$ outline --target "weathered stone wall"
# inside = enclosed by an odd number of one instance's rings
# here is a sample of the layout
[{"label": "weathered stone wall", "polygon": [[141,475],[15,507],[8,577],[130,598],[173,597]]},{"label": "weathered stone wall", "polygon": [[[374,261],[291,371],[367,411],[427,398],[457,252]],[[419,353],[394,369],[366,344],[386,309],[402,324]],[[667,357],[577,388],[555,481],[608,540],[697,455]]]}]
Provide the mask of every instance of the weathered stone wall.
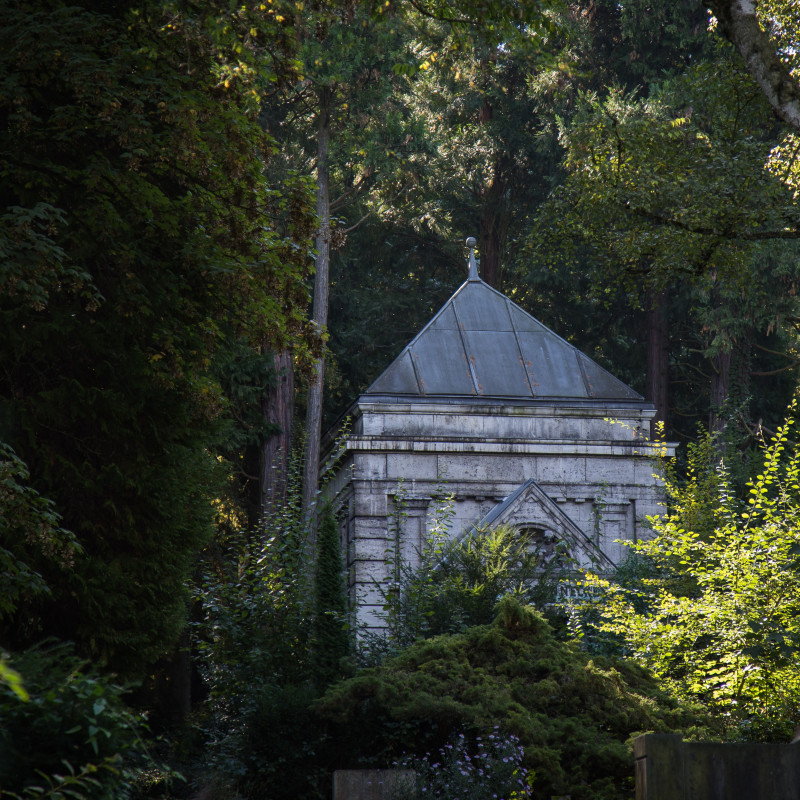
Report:
[{"label": "weathered stone wall", "polygon": [[333,800],[394,800],[399,796],[410,796],[414,789],[414,774],[411,770],[390,769],[388,770],[338,770],[334,772],[333,781]]},{"label": "weathered stone wall", "polygon": [[[654,446],[641,435],[654,411],[642,403],[616,408],[587,404],[570,406],[461,403],[440,404],[426,403],[359,403],[354,419],[353,430],[328,491],[335,498],[342,517],[351,595],[359,605],[361,621],[375,626],[382,601],[377,585],[384,585],[389,573],[387,562],[399,546],[402,557],[412,562],[443,494],[453,494],[452,534],[458,536],[531,478],[613,563],[624,557],[624,547],[613,540],[645,536],[644,517],[661,512],[662,486],[654,474]],[[525,525],[525,508],[519,508],[514,522]],[[590,563],[587,553],[576,553],[586,564]]]}]

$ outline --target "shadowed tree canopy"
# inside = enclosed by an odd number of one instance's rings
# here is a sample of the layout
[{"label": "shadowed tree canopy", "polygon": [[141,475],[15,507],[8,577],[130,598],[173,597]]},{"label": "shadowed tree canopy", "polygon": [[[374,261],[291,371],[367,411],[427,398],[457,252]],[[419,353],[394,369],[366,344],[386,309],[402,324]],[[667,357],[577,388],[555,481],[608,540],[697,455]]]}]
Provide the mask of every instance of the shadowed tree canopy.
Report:
[{"label": "shadowed tree canopy", "polygon": [[66,574],[41,557],[30,565],[52,586],[51,600],[21,602],[17,617],[0,630],[4,645],[17,647],[48,633],[77,640],[85,655],[132,676],[172,645],[185,622],[184,585],[196,552],[212,529],[212,499],[224,474],[210,453],[228,402],[209,371],[216,354],[233,338],[277,347],[304,338],[307,258],[296,243],[306,241],[313,224],[306,183],[289,178],[278,195],[266,185],[262,172],[272,144],[257,125],[258,93],[251,77],[254,66],[276,79],[288,46],[275,22],[270,43],[278,54],[269,59],[241,46],[253,21],[207,5],[202,16],[189,4],[64,4],[3,2],[0,38],[0,373],[0,436],[29,467],[31,486],[52,501],[64,527],[74,533],[84,550]]}]

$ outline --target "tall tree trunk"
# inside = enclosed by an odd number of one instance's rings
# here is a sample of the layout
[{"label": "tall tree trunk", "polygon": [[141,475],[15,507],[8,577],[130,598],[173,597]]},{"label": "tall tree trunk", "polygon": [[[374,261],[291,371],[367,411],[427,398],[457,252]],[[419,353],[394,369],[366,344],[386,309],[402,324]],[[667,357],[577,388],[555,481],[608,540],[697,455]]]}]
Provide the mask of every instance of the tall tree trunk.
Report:
[{"label": "tall tree trunk", "polygon": [[[492,179],[487,189],[482,193],[481,200],[480,233],[479,241],[480,253],[480,273],[483,280],[498,291],[502,291],[502,269],[501,256],[508,220],[508,205],[506,196],[507,182],[504,170],[507,165],[503,157],[495,157]],[[482,124],[488,123],[493,117],[493,108],[486,99],[480,110],[480,120]]]},{"label": "tall tree trunk", "polygon": [[498,210],[495,205],[492,189],[490,188],[488,195],[488,200],[485,204],[481,214],[480,249],[480,270],[482,279],[491,286],[499,291],[502,290],[501,256],[502,240]]},{"label": "tall tree trunk", "polygon": [[[744,403],[749,400],[751,388],[752,355],[754,331],[753,327],[749,326],[738,336],[735,355],[732,380],[735,385],[735,395],[738,403]],[[741,409],[747,413],[746,409]]]},{"label": "tall tree trunk", "polygon": [[709,429],[712,434],[722,432],[727,424],[724,416],[721,412],[729,395],[732,354],[730,349],[711,357],[712,372],[711,377],[711,405],[709,423]]},{"label": "tall tree trunk", "polygon": [[745,62],[746,67],[779,118],[800,132],[800,85],[779,52],[775,43],[761,27],[757,17],[757,3],[753,0],[708,0],[707,4],[717,19],[722,34],[732,42]]},{"label": "tall tree trunk", "polygon": [[292,355],[287,349],[272,355],[275,384],[265,396],[263,403],[263,412],[265,420],[280,430],[265,440],[260,451],[259,494],[262,518],[285,504],[288,479],[288,459],[291,441],[291,428],[293,412],[294,381]]},{"label": "tall tree trunk", "polygon": [[[330,245],[329,154],[331,89],[324,87],[319,91],[319,118],[317,160],[317,213],[319,225],[316,241],[317,254],[312,317],[321,336],[327,324],[329,283]],[[308,394],[306,424],[306,437],[303,488],[303,511],[309,519],[313,521],[314,507],[318,487],[324,374],[324,354],[316,360]],[[310,545],[313,552],[313,534],[310,534]]]},{"label": "tall tree trunk", "polygon": [[650,438],[656,438],[659,422],[666,424],[668,409],[669,366],[669,329],[667,309],[668,293],[666,289],[657,292],[648,292],[647,331],[646,399],[653,403],[657,412],[651,423]]},{"label": "tall tree trunk", "polygon": [[494,176],[482,199],[480,242],[481,264],[481,276],[483,280],[498,291],[502,291],[502,254],[510,220],[509,202],[507,195],[509,183],[508,163],[502,158],[497,158],[494,169]]}]

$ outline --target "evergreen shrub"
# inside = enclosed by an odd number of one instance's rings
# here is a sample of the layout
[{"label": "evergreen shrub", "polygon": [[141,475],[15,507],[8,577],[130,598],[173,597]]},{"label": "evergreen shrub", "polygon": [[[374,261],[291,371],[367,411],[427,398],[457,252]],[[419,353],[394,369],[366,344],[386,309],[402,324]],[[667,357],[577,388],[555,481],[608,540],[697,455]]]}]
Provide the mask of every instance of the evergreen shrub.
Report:
[{"label": "evergreen shrub", "polygon": [[327,505],[322,510],[317,542],[317,566],[314,590],[315,605],[311,649],[314,677],[317,685],[323,688],[336,679],[343,676],[342,666],[351,650],[347,612],[347,600],[344,579],[344,570],[338,526],[331,507]]},{"label": "evergreen shrub", "polygon": [[398,760],[407,752],[422,756],[442,747],[459,732],[468,737],[489,735],[498,725],[505,736],[517,736],[525,752],[522,765],[533,774],[533,796],[569,795],[576,800],[628,800],[634,791],[632,738],[643,732],[679,732],[687,738],[710,734],[703,713],[674,701],[641,666],[604,656],[590,657],[574,643],[559,641],[541,614],[509,597],[499,603],[499,614],[494,624],[474,627],[456,635],[446,635],[420,641],[381,665],[331,687],[315,707],[320,717],[337,722],[343,768],[372,764],[381,768]]}]

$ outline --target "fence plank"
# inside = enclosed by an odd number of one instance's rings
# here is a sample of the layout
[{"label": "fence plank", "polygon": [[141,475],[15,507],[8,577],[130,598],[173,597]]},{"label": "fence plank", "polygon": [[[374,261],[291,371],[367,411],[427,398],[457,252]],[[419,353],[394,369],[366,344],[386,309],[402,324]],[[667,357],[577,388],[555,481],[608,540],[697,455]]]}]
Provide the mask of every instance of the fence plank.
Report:
[{"label": "fence plank", "polygon": [[648,734],[636,738],[634,742],[636,777],[636,800],[800,800],[800,744],[783,744],[684,742],[679,735]]}]

